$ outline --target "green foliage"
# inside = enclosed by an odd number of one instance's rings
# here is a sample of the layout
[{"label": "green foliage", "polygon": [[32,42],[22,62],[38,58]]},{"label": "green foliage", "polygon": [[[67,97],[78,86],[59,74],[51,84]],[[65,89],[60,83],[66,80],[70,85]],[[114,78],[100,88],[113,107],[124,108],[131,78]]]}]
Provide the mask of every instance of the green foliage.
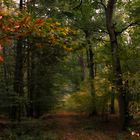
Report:
[{"label": "green foliage", "polygon": [[0,138],[3,140],[20,140],[18,139],[25,140],[44,140],[43,137],[44,137],[43,133],[42,122],[41,122],[34,120],[25,120],[27,121],[23,121],[22,123],[13,123],[11,127],[5,128],[3,130],[3,134],[0,135]]},{"label": "green foliage", "polygon": [[81,92],[80,94],[77,93],[74,94],[68,97],[68,94],[64,99],[64,110],[69,111],[83,112],[87,112],[87,113],[91,111],[92,107],[92,103],[91,96],[85,94],[85,96],[83,93],[83,96]]},{"label": "green foliage", "polygon": [[[4,63],[1,58],[0,73],[0,96],[0,112],[8,114],[10,108],[19,104],[23,106],[23,110],[25,111],[24,115],[27,113],[25,108],[32,103],[34,108],[37,108],[41,113],[41,115],[54,109],[57,105],[65,110],[69,111],[86,112],[90,113],[93,107],[93,100],[94,100],[99,113],[103,111],[109,111],[111,88],[115,85],[112,71],[113,67],[112,63],[111,48],[105,22],[105,13],[103,5],[106,6],[106,0],[102,4],[97,0],[91,1],[87,0],[83,0],[80,5],[80,0],[54,0],[52,1],[39,0],[35,1],[30,1],[26,7],[28,12],[16,13],[12,14],[8,10],[4,11],[0,10],[0,26],[1,24],[0,32],[1,36],[0,38],[1,44],[5,49],[5,55],[3,50],[0,50],[0,55],[4,56]],[[113,22],[119,45],[119,54],[121,63],[123,84],[125,85],[126,81],[128,81],[127,90],[127,98],[129,101],[129,110],[132,115],[138,113],[140,100],[139,69],[140,50],[139,45],[140,36],[139,17],[139,7],[140,3],[139,0],[135,0],[127,2],[121,0],[117,2]],[[24,62],[22,71],[24,71],[23,82],[24,95],[20,97],[15,93],[13,88],[15,67],[15,48],[9,46],[16,46],[18,38],[24,38],[22,43],[23,53],[23,60]],[[93,82],[96,94],[96,97],[93,99],[90,94],[89,75],[86,50],[89,46],[90,45],[94,53],[95,74],[95,78]],[[83,80],[81,74],[82,76],[81,66],[79,62],[79,58],[82,51],[83,51],[83,67],[85,76]],[[13,135],[12,138],[18,139],[17,132],[8,132],[7,140]],[[4,0],[5,7],[12,7],[11,0]],[[21,139],[34,139],[34,136],[25,134]],[[29,88],[33,83],[33,88],[31,91],[33,95],[32,99],[29,98]],[[46,139],[57,139],[57,136],[53,136],[50,132]],[[71,29],[68,25],[80,30],[80,34],[77,38],[77,31]],[[115,104],[117,107],[117,100],[118,95],[115,94]],[[31,77],[27,77],[29,73]],[[30,80],[30,84],[26,81]],[[39,139],[40,135],[39,136],[35,138]],[[48,17],[55,17],[54,19]],[[5,42],[9,42],[6,45]]]}]

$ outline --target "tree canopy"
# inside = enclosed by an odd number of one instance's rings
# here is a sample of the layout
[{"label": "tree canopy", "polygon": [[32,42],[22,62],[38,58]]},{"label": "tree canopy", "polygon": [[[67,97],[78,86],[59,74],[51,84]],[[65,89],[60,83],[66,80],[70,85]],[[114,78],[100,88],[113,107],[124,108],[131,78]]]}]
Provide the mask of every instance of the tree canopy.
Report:
[{"label": "tree canopy", "polygon": [[[139,44],[140,36],[140,13],[139,15],[140,4],[140,0],[52,0],[21,0],[17,1],[9,0],[1,0],[0,3],[0,114],[7,116],[11,122],[15,121],[20,122],[24,120],[36,118],[42,118],[47,115],[54,114],[59,116],[62,112],[71,113],[76,113],[82,118],[83,114],[97,119],[102,122],[112,121],[116,117],[119,125],[119,129],[131,131],[133,127],[137,130],[135,123],[139,124],[140,96],[139,79],[140,81],[140,48]],[[136,136],[140,134],[134,131]]]}]

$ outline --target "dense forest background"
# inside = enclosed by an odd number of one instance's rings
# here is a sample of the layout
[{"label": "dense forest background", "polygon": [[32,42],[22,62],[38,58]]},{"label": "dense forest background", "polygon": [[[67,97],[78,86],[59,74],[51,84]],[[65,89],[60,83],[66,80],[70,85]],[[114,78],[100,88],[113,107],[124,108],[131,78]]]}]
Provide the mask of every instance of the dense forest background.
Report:
[{"label": "dense forest background", "polygon": [[[110,122],[114,116],[117,121],[119,130],[125,130],[137,139],[139,138],[140,124],[140,0],[49,0],[21,0],[17,1],[7,0],[0,0],[0,127],[4,127],[4,132],[0,139],[5,140],[14,140],[18,139],[35,140],[34,134],[37,130],[42,137],[41,125],[42,120],[46,120],[52,118],[56,115],[61,114],[77,114],[79,118],[87,117],[84,121],[94,118],[93,122],[99,121],[100,127],[106,122]],[[24,134],[28,127],[35,127],[36,130],[30,138]],[[57,136],[51,134],[44,139],[36,137],[37,140],[57,140]],[[122,140],[123,136],[117,135],[117,140]],[[94,129],[93,125],[89,124],[88,129]],[[28,126],[32,121],[35,122],[34,126]],[[110,125],[116,125],[112,121]],[[74,138],[66,139],[71,140],[75,140]],[[54,123],[51,127],[56,127]],[[64,140],[61,136],[60,140]],[[82,139],[87,140],[88,138]]]}]

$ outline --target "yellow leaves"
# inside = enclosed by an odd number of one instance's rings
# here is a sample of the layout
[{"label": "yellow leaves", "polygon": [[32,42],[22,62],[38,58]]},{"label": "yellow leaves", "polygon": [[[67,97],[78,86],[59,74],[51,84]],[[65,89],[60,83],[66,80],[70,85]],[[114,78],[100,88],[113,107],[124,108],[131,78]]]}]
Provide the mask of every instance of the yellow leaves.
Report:
[{"label": "yellow leaves", "polygon": [[34,36],[41,37],[43,38],[46,37],[46,32],[43,30],[38,26],[34,26],[31,32],[34,33]]},{"label": "yellow leaves", "polygon": [[70,32],[70,28],[66,27],[65,29],[64,27],[64,33],[66,33],[66,34]]},{"label": "yellow leaves", "polygon": [[60,26],[62,24],[58,22],[55,23],[56,26]]},{"label": "yellow leaves", "polygon": [[53,35],[52,36],[51,34],[50,39],[51,44],[56,45],[56,44],[58,41],[58,40],[57,36]]},{"label": "yellow leaves", "polygon": [[20,21],[20,25],[25,25],[26,26],[29,22],[31,20],[31,16],[27,15],[29,16],[22,17],[24,18]]},{"label": "yellow leaves", "polygon": [[32,17],[30,15],[26,15],[28,16],[25,16],[21,19],[18,21],[18,26],[23,27],[27,27],[25,28],[31,29],[33,25],[32,21]]},{"label": "yellow leaves", "polygon": [[47,18],[48,21],[52,21],[54,19],[50,18]]},{"label": "yellow leaves", "polygon": [[13,8],[1,7],[0,11],[0,15],[3,16],[10,16],[14,15],[18,16],[19,15],[19,11],[15,10],[15,8]]},{"label": "yellow leaves", "polygon": [[62,35],[65,36],[68,34],[64,32],[63,33],[62,31]]},{"label": "yellow leaves", "polygon": [[74,51],[74,49],[72,48],[70,48],[65,45],[63,45],[64,50],[67,50],[65,51],[70,52]]},{"label": "yellow leaves", "polygon": [[[74,35],[75,33],[76,35],[76,30],[72,30],[71,28],[64,26],[59,22],[54,19],[50,18],[47,19],[39,18],[34,19],[30,14],[25,12],[26,11],[22,11],[22,13],[18,11],[14,11],[14,14],[10,14],[9,11],[5,10],[7,11],[0,11],[0,29],[1,35],[0,40],[4,39],[7,40],[7,38],[17,39],[20,38],[24,38],[28,36],[43,38],[46,42],[47,43],[54,46],[57,45],[58,45],[62,46],[65,50],[69,52],[73,51],[73,49],[67,46],[71,44],[73,45],[75,44],[72,44],[72,38],[70,37]],[[66,39],[68,40],[65,44],[64,41]],[[36,46],[40,47],[43,45],[38,45]]]},{"label": "yellow leaves", "polygon": [[24,24],[28,24],[30,22],[31,18],[32,17],[28,15],[28,16],[24,18],[23,22]]},{"label": "yellow leaves", "polygon": [[32,31],[33,32],[35,36],[42,37],[44,37],[42,38],[46,37],[46,31],[44,30],[45,26],[45,20],[43,19],[36,19],[36,20],[32,22],[32,27],[31,25]]},{"label": "yellow leaves", "polygon": [[9,13],[6,8],[2,8],[0,11],[0,15],[5,16],[9,14]]},{"label": "yellow leaves", "polygon": [[45,32],[44,32],[39,29],[38,29],[36,33],[36,35],[39,37],[43,37],[41,38],[46,37]]}]

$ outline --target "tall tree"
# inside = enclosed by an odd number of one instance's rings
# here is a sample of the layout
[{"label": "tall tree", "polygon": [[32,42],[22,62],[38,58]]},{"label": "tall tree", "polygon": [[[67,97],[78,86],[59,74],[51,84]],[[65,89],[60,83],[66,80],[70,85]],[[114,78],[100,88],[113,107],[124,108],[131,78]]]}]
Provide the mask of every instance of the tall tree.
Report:
[{"label": "tall tree", "polygon": [[[17,41],[15,52],[15,67],[14,82],[14,91],[16,94],[16,95],[18,98],[16,105],[17,106],[14,106],[12,110],[13,110],[13,114],[12,112],[13,116],[12,115],[13,119],[18,119],[20,122],[21,118],[22,114],[23,116],[23,101],[22,103],[23,99],[22,101],[24,94],[24,81],[23,68],[24,52],[23,47],[24,49],[23,44],[24,46],[23,41],[23,39],[19,38]],[[23,0],[20,0],[19,3],[19,8],[21,12],[23,8]]]},{"label": "tall tree", "polygon": [[113,21],[113,15],[115,11],[115,5],[117,2],[117,0],[109,0],[106,7],[105,6],[106,23],[107,30],[109,34],[110,41],[112,54],[112,62],[114,77],[115,82],[116,90],[119,96],[119,105],[120,117],[121,129],[125,128],[127,124],[128,118],[128,108],[126,98],[126,91],[123,86],[122,72],[121,67],[119,53],[119,46],[117,38],[117,33],[116,35],[115,27]]}]

